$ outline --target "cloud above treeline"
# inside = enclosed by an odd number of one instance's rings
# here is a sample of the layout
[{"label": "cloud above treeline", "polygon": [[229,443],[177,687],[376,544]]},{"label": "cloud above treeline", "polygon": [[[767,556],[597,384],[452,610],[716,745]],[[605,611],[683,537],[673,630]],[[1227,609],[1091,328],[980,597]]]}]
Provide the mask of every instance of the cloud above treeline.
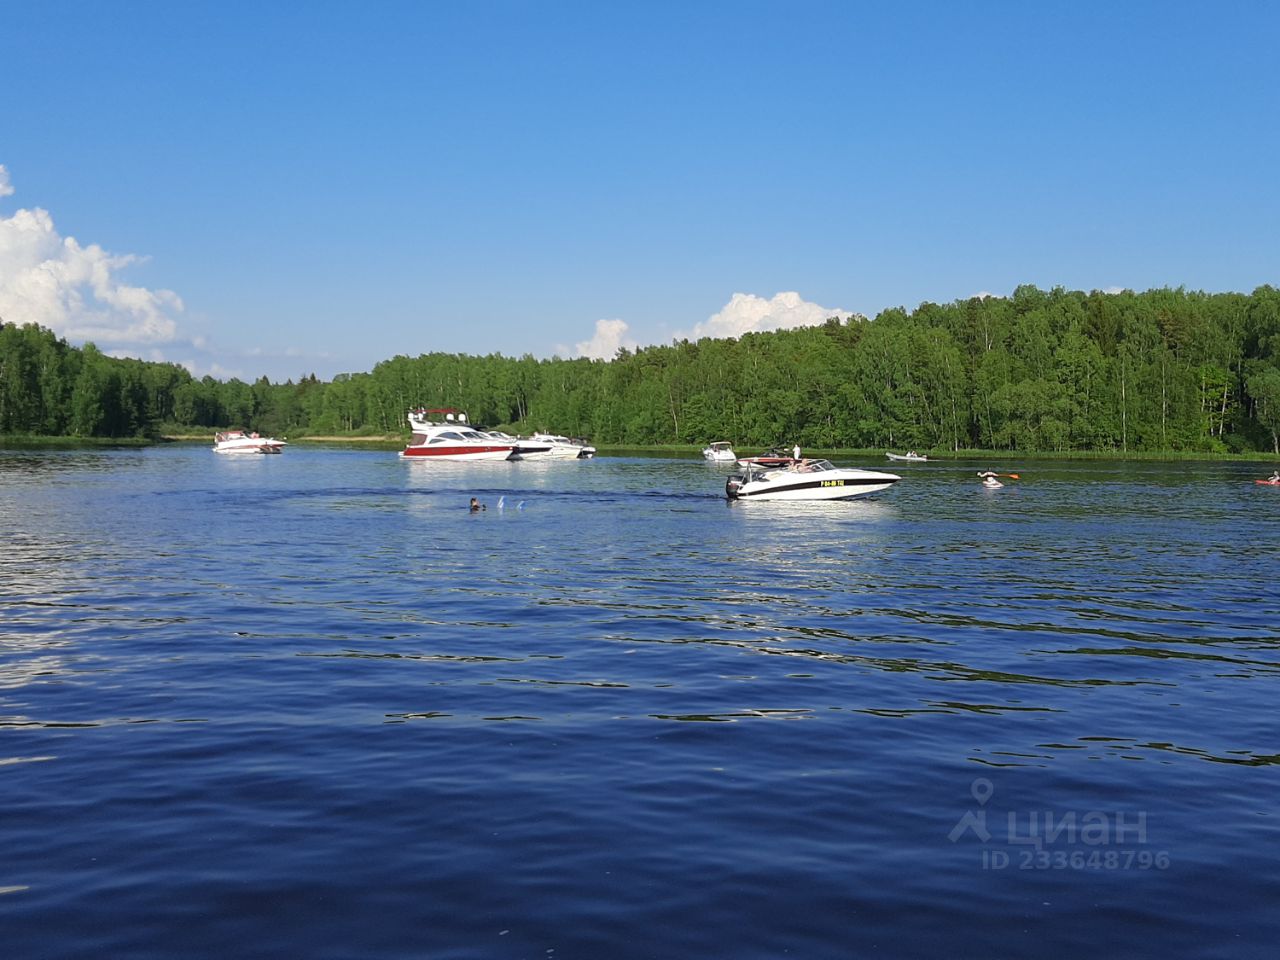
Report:
[{"label": "cloud above treeline", "polygon": [[[96,244],[82,245],[74,238],[60,236],[48,211],[38,208],[20,208],[10,216],[0,215],[0,318],[15,324],[37,323],[70,340],[94,342],[124,350],[173,341],[178,331],[175,316],[183,311],[183,302],[173,290],[154,290],[126,283],[119,275],[123,269],[144,259],[133,254],[112,254]],[[15,194],[7,169],[0,164],[0,198]]]},{"label": "cloud above treeline", "polygon": [[639,346],[638,342],[628,335],[628,324],[620,319],[602,319],[596,321],[594,335],[588,340],[577,343],[572,350],[562,347],[558,348],[556,352],[562,356],[583,357],[591,359],[612,359],[620,349],[634,350]]},{"label": "cloud above treeline", "polygon": [[677,334],[676,339],[696,340],[704,337],[721,338],[739,337],[747,333],[780,330],[819,325],[834,317],[845,321],[852,313],[841,308],[830,308],[804,300],[798,292],[778,292],[770,300],[753,294],[734,293],[729,302],[718,312],[694,327],[690,332]]},{"label": "cloud above treeline", "polygon": [[[719,311],[689,330],[676,333],[673,339],[736,338],[748,333],[778,330],[818,325],[833,317],[845,320],[854,314],[841,308],[830,308],[804,300],[797,291],[776,293],[770,300],[753,294],[734,293],[728,303]],[[635,350],[640,344],[631,336],[628,323],[622,319],[596,320],[595,333],[591,339],[577,343],[572,349],[562,346],[557,348],[557,355],[611,360],[621,348]]]}]

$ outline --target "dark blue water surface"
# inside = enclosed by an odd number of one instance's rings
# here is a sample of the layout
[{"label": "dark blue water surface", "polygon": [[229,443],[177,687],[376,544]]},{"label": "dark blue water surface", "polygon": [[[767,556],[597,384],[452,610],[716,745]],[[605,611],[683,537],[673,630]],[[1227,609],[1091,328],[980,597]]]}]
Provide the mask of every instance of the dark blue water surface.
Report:
[{"label": "dark blue water surface", "polygon": [[870,500],[832,504],[726,503],[722,471],[695,460],[604,458],[585,462],[454,465],[403,463],[393,453],[292,447],[280,457],[220,458],[202,446],[119,451],[0,452],[0,947],[4,958],[125,957],[487,958],[1274,957],[1280,934],[1280,490],[1252,483],[1270,469],[1240,464],[1007,463],[1023,477],[994,492],[979,487],[975,463],[903,465],[904,482]]}]

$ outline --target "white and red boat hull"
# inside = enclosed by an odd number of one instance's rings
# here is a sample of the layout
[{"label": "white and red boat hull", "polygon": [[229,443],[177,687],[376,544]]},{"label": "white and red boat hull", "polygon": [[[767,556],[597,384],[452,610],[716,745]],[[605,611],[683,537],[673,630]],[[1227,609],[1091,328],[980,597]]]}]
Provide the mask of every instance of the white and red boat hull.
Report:
[{"label": "white and red boat hull", "polygon": [[477,461],[498,461],[510,459],[515,448],[511,446],[494,445],[490,446],[423,446],[409,446],[400,453],[401,458],[420,460]]}]

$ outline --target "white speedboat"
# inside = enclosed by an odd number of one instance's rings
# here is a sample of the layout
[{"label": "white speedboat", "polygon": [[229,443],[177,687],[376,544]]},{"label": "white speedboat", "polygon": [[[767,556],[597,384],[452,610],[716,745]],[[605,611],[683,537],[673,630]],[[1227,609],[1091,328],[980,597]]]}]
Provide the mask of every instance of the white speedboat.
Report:
[{"label": "white speedboat", "polygon": [[419,409],[408,412],[407,418],[413,433],[410,442],[400,454],[400,458],[456,461],[507,460],[512,458],[518,444],[513,440],[501,440],[484,434],[468,425],[466,414],[452,409]]},{"label": "white speedboat", "polygon": [[257,432],[247,432],[240,430],[231,430],[215,434],[214,452],[226,454],[280,454],[287,441],[261,437]]},{"label": "white speedboat", "polygon": [[726,483],[726,495],[731,499],[788,500],[798,501],[851,499],[884,490],[901,479],[898,475],[855,468],[838,468],[826,460],[802,460],[792,466],[772,469],[749,467],[742,473],[730,477]]},{"label": "white speedboat", "polygon": [[735,462],[737,458],[729,442],[723,441],[717,441],[711,443],[703,449],[702,454],[706,460],[714,462]]},{"label": "white speedboat", "polygon": [[[535,433],[527,440],[520,440],[521,450],[520,459],[587,459],[593,457],[596,451],[594,447],[584,441],[546,433]],[[525,452],[525,447],[529,447],[529,452]]]},{"label": "white speedboat", "polygon": [[894,461],[925,462],[928,460],[928,456],[919,454],[914,451],[911,451],[905,454],[897,454],[890,452],[886,453],[887,458]]}]

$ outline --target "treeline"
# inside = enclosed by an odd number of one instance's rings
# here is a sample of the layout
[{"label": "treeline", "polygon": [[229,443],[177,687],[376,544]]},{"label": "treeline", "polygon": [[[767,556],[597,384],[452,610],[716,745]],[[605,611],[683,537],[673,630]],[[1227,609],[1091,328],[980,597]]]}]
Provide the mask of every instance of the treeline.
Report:
[{"label": "treeline", "polygon": [[323,385],[313,378],[300,384],[272,385],[263,378],[251,386],[237,380],[218,382],[209,376],[197,381],[181,365],[108,357],[91,344],[77,349],[40,326],[0,323],[0,435],[70,436],[116,438],[154,437],[167,427],[211,427],[236,423],[305,423],[305,414],[297,415],[298,400],[312,387],[321,392]]},{"label": "treeline", "polygon": [[874,319],[830,320],[822,326],[627,350],[608,361],[441,354],[394,357],[363,373],[280,384],[194,378],[178,365],[108,358],[90,345],[77,350],[40,327],[0,325],[0,433],[143,437],[167,429],[238,425],[277,435],[404,432],[404,411],[418,405],[458,407],[474,421],[523,433],[543,428],[612,444],[702,443],[723,438],[748,448],[786,442],[813,447],[1237,452],[1280,449],[1280,291],[1266,285],[1248,294],[1207,294],[1168,289],[1110,294],[1021,286],[1008,298],[991,297],[884,311]]}]

